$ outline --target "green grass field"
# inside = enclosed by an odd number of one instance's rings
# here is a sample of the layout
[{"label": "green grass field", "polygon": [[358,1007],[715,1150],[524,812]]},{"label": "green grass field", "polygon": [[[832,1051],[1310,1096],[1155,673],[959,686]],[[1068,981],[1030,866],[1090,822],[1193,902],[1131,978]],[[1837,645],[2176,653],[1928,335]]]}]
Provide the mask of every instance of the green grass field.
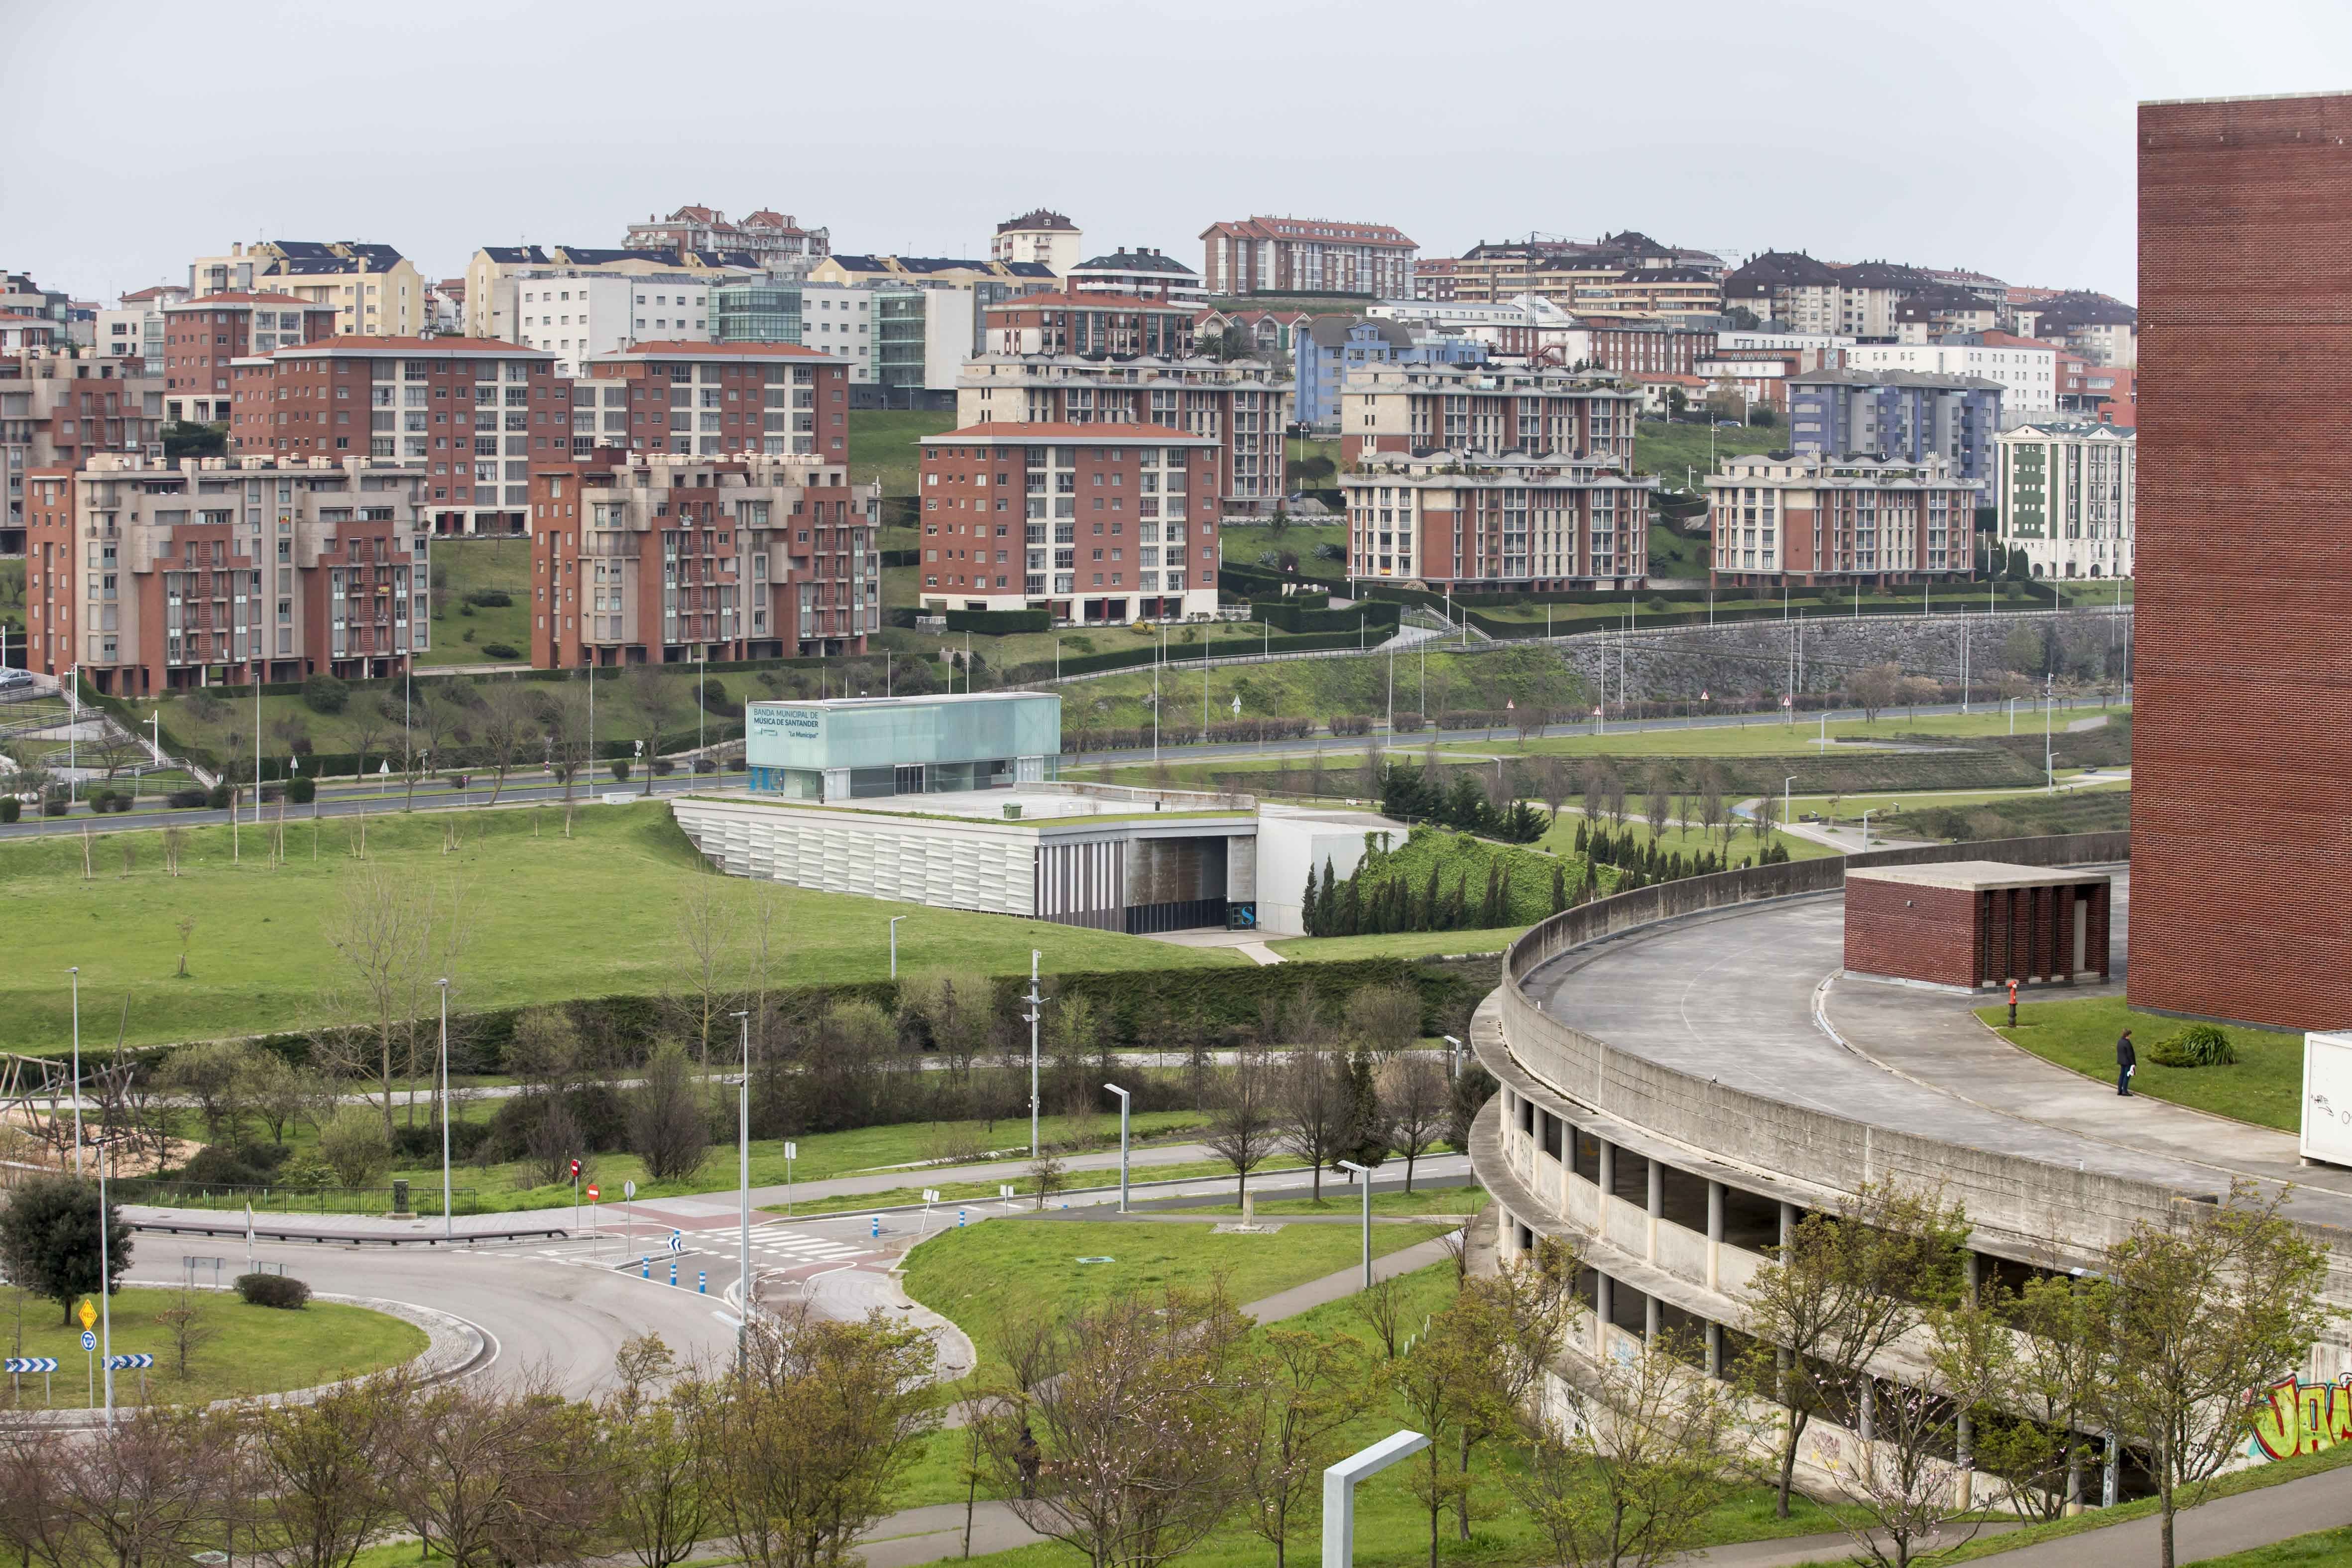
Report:
[{"label": "green grass field", "polygon": [[911,496],[917,492],[920,457],[919,439],[955,428],[956,422],[952,413],[872,409],[850,411],[848,417],[848,451],[852,483],[860,484],[879,479],[885,497]]},{"label": "green grass field", "polygon": [[1500,952],[1528,928],[1520,925],[1490,929],[1403,932],[1349,937],[1278,939],[1266,945],[1286,959],[1336,962],[1378,957],[1414,958],[1441,954]]},{"label": "green grass field", "polygon": [[[1763,714],[1749,715],[1742,721],[1688,729],[1634,731],[1615,730],[1522,741],[1514,733],[1498,731],[1498,738],[1442,742],[1440,749],[1530,754],[1693,756],[1769,755],[1823,752],[1822,735],[1832,742],[1874,741],[1921,745],[1941,740],[1982,739],[2010,733],[2006,713],[1913,715],[1893,708],[1874,721],[1832,719],[1825,727],[1818,716],[1791,724]],[[2104,710],[2091,703],[2069,709],[2061,705],[2053,715],[2063,752],[2063,725],[2070,721],[2129,710],[2119,706]],[[2039,715],[2018,714],[2019,733],[2039,731]]]},{"label": "green grass field", "polygon": [[[1690,860],[1702,851],[1721,855],[1726,852],[1723,835],[1687,826],[1669,826],[1660,839],[1662,853],[1680,853]],[[1573,807],[1558,816],[1538,845],[1561,856],[1575,856],[1575,830],[1584,816]],[[1785,847],[1792,859],[1820,858],[1840,853],[1827,846],[1775,829],[1770,839]],[[1738,821],[1729,838],[1728,858],[1733,863],[1756,858],[1763,847],[1744,821]],[[1645,847],[1653,837],[1646,824],[1628,823],[1628,829]],[[1646,800],[1629,789],[1628,811],[1646,810]]]},{"label": "green grass field", "polygon": [[[656,993],[681,982],[677,915],[690,887],[714,887],[739,910],[772,896],[780,910],[781,985],[879,978],[888,972],[887,919],[898,913],[902,969],[952,967],[1005,973],[1023,967],[1043,928],[1030,921],[710,877],[663,804],[581,806],[568,840],[561,805],[455,815],[464,847],[441,854],[446,814],[373,817],[366,826],[367,853],[445,894],[453,884],[466,888],[472,929],[455,989],[459,1007],[499,1007],[597,994]],[[360,826],[343,818],[288,824],[286,864],[271,867],[253,829],[243,832],[244,864],[232,866],[228,828],[192,829],[182,877],[165,876],[155,833],[97,834],[94,879],[84,881],[79,837],[21,840],[0,847],[0,894],[9,909],[10,961],[0,968],[0,1048],[49,1050],[67,1043],[69,1021],[65,968],[80,965],[86,1030],[111,1038],[128,996],[127,1040],[143,1044],[285,1029],[324,1021],[320,993],[335,976],[323,927],[341,906]],[[1092,931],[1056,927],[1043,940],[1048,971],[1170,967],[1243,962],[1226,950],[1198,950]],[[175,978],[181,918],[194,919],[187,979]],[[122,877],[118,837],[131,843],[137,867]]]},{"label": "green grass field", "polygon": [[2235,1027],[2227,1030],[2240,1058],[2233,1066],[2191,1068],[2166,1068],[2150,1060],[2155,1046],[2186,1026],[2180,1020],[2131,1011],[2120,996],[2020,1004],[2018,1028],[2007,1029],[2005,1006],[1979,1008],[1977,1015],[2016,1046],[2094,1080],[2112,1084],[2116,1076],[2115,1042],[2126,1026],[2132,1029],[2138,1058],[2133,1092],[2284,1131],[2296,1131],[2302,1082],[2303,1041],[2301,1036]]},{"label": "green grass field", "polygon": [[2198,1560],[2203,1568],[2342,1568],[2352,1563],[2352,1525],[2294,1537],[2266,1546],[2224,1556]]},{"label": "green grass field", "polygon": [[[1118,1293],[1205,1289],[1219,1279],[1237,1307],[1345,1268],[1360,1258],[1361,1234],[1346,1226],[1294,1226],[1269,1236],[1219,1235],[1207,1224],[1108,1220],[1068,1221],[1013,1216],[967,1229],[948,1231],[909,1251],[903,1266],[908,1294],[959,1324],[981,1350],[983,1365],[1001,1365],[1002,1331],[1005,1324]],[[1441,1226],[1402,1225],[1373,1229],[1373,1251],[1379,1257],[1442,1233]],[[1113,1260],[1095,1265],[1076,1260],[1097,1256]]]},{"label": "green grass field", "polygon": [[[1414,1193],[1389,1192],[1373,1194],[1370,1210],[1376,1217],[1451,1216],[1475,1213],[1483,1209],[1492,1199],[1483,1188],[1473,1186],[1431,1187],[1417,1184]],[[1361,1196],[1349,1194],[1344,1186],[1334,1185],[1320,1203],[1309,1197],[1254,1204],[1254,1214],[1265,1216],[1305,1215],[1337,1217],[1361,1215]],[[1204,1215],[1239,1215],[1239,1205],[1225,1204],[1185,1208],[1183,1213]],[[1402,1176],[1402,1160],[1391,1157],[1381,1169],[1382,1177]]]},{"label": "green grass field", "polygon": [[[530,645],[530,542],[527,538],[436,539],[429,553],[436,582],[430,647],[418,661],[421,668],[467,664],[529,664]],[[467,593],[492,589],[506,590],[513,601],[507,607],[476,606],[464,603]],[[482,650],[485,644],[499,644],[518,649],[517,658],[499,659]],[[447,573],[446,586],[438,581],[445,567]]]},{"label": "green grass field", "polygon": [[1648,568],[1651,578],[1705,578],[1710,567],[1707,539],[1685,537],[1664,521],[1654,521],[1650,527],[1648,543]]},{"label": "green grass field", "polygon": [[1674,423],[1643,417],[1636,426],[1634,462],[1639,470],[1659,474],[1675,490],[1685,489],[1687,477],[1695,476],[1703,493],[1705,476],[1710,471],[1710,452],[1717,458],[1732,454],[1782,449],[1789,439],[1786,425],[1754,426],[1735,429],[1712,429],[1706,423]]},{"label": "green grass field", "polygon": [[[1584,702],[1584,687],[1552,649],[1513,647],[1472,654],[1447,652],[1382,654],[1190,669],[1180,667],[1160,671],[1160,689],[1168,711],[1199,722],[1204,674],[1213,721],[1232,719],[1234,697],[1242,699],[1242,716],[1304,716],[1325,721],[1334,713],[1365,713],[1385,718],[1392,700],[1395,712],[1503,708],[1507,700],[1520,706],[1572,707]],[[1149,725],[1152,674],[1149,668],[1076,682],[1063,688],[1065,732],[1087,725]],[[1359,753],[1365,742],[1350,742]]]},{"label": "green grass field", "polygon": [[[145,1373],[149,1399],[157,1403],[195,1403],[307,1387],[378,1370],[411,1359],[427,1348],[425,1331],[404,1321],[354,1305],[315,1301],[297,1312],[244,1304],[230,1291],[193,1292],[205,1310],[204,1324],[217,1331],[210,1342],[192,1351],[187,1378],[178,1376],[171,1334],[154,1315],[176,1304],[177,1290],[131,1287],[118,1291],[110,1302],[111,1344],[115,1354],[154,1353],[157,1365]],[[0,1291],[0,1336],[11,1345],[10,1355],[56,1357],[61,1365],[52,1379],[57,1408],[82,1408],[88,1387],[79,1323],[61,1325],[59,1303],[7,1287]],[[116,1373],[117,1404],[139,1403],[140,1374]],[[27,1375],[19,1384],[28,1405],[40,1405],[41,1380]]]}]

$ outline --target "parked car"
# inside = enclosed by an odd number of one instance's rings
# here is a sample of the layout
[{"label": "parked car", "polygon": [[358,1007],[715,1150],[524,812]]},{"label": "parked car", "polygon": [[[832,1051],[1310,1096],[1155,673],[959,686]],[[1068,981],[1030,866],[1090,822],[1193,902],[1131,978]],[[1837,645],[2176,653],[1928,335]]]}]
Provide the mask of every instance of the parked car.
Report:
[{"label": "parked car", "polygon": [[26,670],[14,668],[0,668],[0,692],[31,688],[35,684],[33,676]]}]

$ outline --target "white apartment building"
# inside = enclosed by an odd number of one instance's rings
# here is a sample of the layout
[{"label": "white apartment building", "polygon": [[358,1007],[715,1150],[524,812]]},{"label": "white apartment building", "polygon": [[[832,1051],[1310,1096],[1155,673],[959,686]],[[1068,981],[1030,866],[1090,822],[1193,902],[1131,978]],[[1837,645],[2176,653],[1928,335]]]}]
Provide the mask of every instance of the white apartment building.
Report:
[{"label": "white apartment building", "polygon": [[802,344],[849,359],[851,384],[872,384],[878,379],[873,289],[835,283],[803,283],[802,288]]},{"label": "white apartment building", "polygon": [[2004,424],[2021,424],[2055,414],[2058,380],[2056,350],[2049,345],[2016,341],[1984,342],[1965,340],[1989,336],[2006,340],[2008,334],[1971,334],[1928,343],[1853,344],[1845,349],[1845,368],[1867,372],[1896,371],[1974,376],[1996,382],[2002,385],[2001,414]]},{"label": "white apartment building", "polygon": [[998,224],[992,237],[990,256],[995,261],[1035,263],[1046,267],[1055,278],[1062,278],[1079,263],[1083,254],[1083,233],[1065,214],[1040,207]]},{"label": "white apartment building", "polygon": [[710,340],[709,300],[715,279],[683,272],[625,276],[584,275],[566,268],[519,272],[491,284],[490,337],[556,353],[555,374],[576,378],[589,359],[622,349],[634,341],[698,342]]},{"label": "white apartment building", "polygon": [[2134,572],[2136,484],[2136,431],[2110,425],[2046,421],[2007,430],[1999,436],[1998,536],[2004,547],[2024,551],[2035,577],[2063,578],[2131,577]]}]

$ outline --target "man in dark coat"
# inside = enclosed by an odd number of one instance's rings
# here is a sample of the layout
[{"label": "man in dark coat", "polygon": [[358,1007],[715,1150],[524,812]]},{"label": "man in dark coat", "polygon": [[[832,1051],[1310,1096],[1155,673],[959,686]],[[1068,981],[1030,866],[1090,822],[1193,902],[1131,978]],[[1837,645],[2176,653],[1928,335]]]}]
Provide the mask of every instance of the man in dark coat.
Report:
[{"label": "man in dark coat", "polygon": [[2125,1097],[2131,1097],[2130,1080],[2136,1067],[2137,1055],[2129,1028],[2125,1028],[2116,1043],[2116,1054],[2118,1069],[2117,1093]]}]

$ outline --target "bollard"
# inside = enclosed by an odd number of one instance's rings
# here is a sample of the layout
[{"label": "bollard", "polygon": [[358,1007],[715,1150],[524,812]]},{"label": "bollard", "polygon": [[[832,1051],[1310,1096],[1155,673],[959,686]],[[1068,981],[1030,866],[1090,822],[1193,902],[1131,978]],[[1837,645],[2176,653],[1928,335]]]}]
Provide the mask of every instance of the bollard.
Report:
[{"label": "bollard", "polygon": [[698,1271],[698,1293],[707,1294],[707,1285],[708,1278],[707,1271]]},{"label": "bollard", "polygon": [[650,1280],[650,1257],[642,1259],[642,1269],[641,1278]]},{"label": "bollard", "polygon": [[960,1229],[966,1226],[966,1215],[967,1212],[964,1208],[959,1207],[957,1225]]},{"label": "bollard", "polygon": [[669,1266],[669,1285],[674,1288],[678,1284],[678,1265],[674,1259]]},{"label": "bollard", "polygon": [[875,1239],[879,1237],[881,1226],[881,1217],[877,1215],[872,1217],[872,1226],[871,1235]]}]

